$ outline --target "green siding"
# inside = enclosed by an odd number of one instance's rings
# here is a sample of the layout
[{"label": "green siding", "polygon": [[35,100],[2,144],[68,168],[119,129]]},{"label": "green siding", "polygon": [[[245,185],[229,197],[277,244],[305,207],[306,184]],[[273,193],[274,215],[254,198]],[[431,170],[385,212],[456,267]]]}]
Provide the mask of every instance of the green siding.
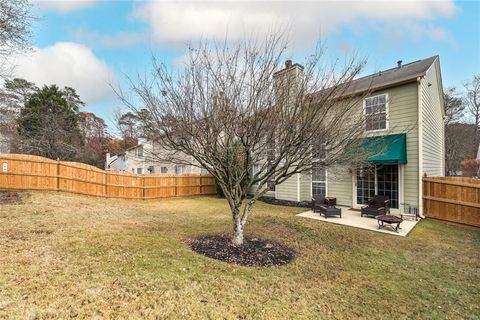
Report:
[{"label": "green siding", "polygon": [[389,129],[391,134],[400,133],[406,133],[407,137],[407,163],[403,167],[403,198],[401,201],[418,206],[419,202],[418,196],[419,188],[418,162],[419,156],[418,131],[418,85],[416,81],[412,83],[385,90],[374,94],[389,93]]},{"label": "green siding", "polygon": [[[416,82],[411,83],[373,93],[378,94],[388,93],[389,107],[389,131],[380,132],[368,134],[370,136],[384,134],[406,133],[407,137],[407,164],[403,166],[404,177],[403,184],[403,197],[402,201],[415,205],[419,204],[418,194],[419,192],[419,185],[418,162],[419,157],[418,148],[418,86]],[[353,206],[353,175],[348,168],[333,167],[328,169],[327,180],[327,195],[336,197],[338,205]],[[296,201],[297,197],[297,176],[291,178],[283,184],[277,187],[277,198]],[[306,174],[302,174],[300,180],[300,190],[301,200],[306,200],[310,198],[310,177]]]}]

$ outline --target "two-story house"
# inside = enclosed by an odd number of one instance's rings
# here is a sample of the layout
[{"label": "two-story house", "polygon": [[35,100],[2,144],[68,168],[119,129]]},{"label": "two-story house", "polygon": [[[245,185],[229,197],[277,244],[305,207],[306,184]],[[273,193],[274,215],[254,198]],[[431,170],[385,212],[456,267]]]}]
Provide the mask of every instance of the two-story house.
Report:
[{"label": "two-story house", "polygon": [[179,164],[164,162],[160,161],[157,156],[162,150],[160,145],[151,141],[140,138],[137,145],[128,149],[123,153],[111,156],[108,152],[106,156],[105,171],[120,171],[129,172],[137,174],[177,174],[194,173],[198,174],[205,173],[198,167],[185,164]]},{"label": "two-story house", "polygon": [[[410,206],[418,209],[421,215],[422,209],[422,175],[441,176],[445,173],[444,150],[444,102],[439,57],[435,56],[425,59],[402,65],[401,60],[396,67],[354,80],[351,86],[359,93],[364,92],[372,93],[357,107],[363,109],[364,117],[371,117],[376,121],[365,121],[365,141],[373,137],[384,140],[385,146],[382,152],[368,159],[372,166],[361,168],[348,168],[330,167],[325,170],[319,169],[309,173],[297,174],[275,188],[266,195],[280,199],[294,201],[309,201],[313,195],[320,193],[337,198],[337,205],[358,208],[365,204],[372,195],[388,195],[391,200],[392,212],[404,211]],[[298,65],[293,65],[291,72],[295,72]],[[286,73],[291,71],[284,69],[278,72]]]}]

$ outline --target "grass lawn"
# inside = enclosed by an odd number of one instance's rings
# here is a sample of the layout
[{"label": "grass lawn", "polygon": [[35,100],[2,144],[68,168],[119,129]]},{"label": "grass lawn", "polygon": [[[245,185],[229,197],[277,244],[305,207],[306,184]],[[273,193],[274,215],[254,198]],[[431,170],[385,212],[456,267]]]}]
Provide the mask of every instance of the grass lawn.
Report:
[{"label": "grass lawn", "polygon": [[0,318],[68,318],[247,319],[416,319],[480,319],[480,231],[427,220],[420,222],[407,238],[398,237],[295,217],[302,209],[268,205],[258,203],[247,227],[247,234],[282,242],[298,252],[295,262],[282,267],[264,268],[241,267],[210,259],[192,252],[183,242],[187,237],[230,232],[230,218],[226,202],[220,199],[205,197],[179,198],[141,202],[99,199],[58,193],[32,193],[24,195],[24,205],[0,205]]}]

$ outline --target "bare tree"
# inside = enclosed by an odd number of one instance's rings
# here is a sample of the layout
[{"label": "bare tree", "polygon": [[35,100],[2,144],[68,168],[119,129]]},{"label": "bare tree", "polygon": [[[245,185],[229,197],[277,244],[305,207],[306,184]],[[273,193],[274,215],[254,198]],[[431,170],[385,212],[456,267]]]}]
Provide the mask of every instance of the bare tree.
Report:
[{"label": "bare tree", "polygon": [[31,5],[30,0],[0,0],[0,76],[5,76],[12,70],[7,61],[12,54],[22,51],[28,48],[31,33],[30,28],[32,17],[29,12]]},{"label": "bare tree", "polygon": [[267,192],[269,188],[282,183],[295,174],[308,172],[316,166],[324,167],[364,161],[368,155],[362,157],[360,140],[365,128],[364,117],[359,102],[365,93],[355,96],[352,81],[359,73],[365,61],[353,58],[343,62],[327,63],[321,46],[305,59],[304,66],[287,61],[283,70],[279,71],[286,55],[287,42],[282,34],[271,34],[262,41],[248,40],[235,44],[202,42],[197,48],[190,48],[182,70],[171,70],[164,64],[153,58],[153,75],[151,79],[139,78],[130,81],[133,100],[123,92],[117,92],[123,100],[139,117],[149,138],[155,141],[165,149],[159,156],[165,161],[201,166],[216,178],[230,206],[233,225],[233,245],[243,245],[245,227],[255,202]]},{"label": "bare tree", "polygon": [[445,112],[446,116],[445,121],[445,125],[447,126],[452,123],[460,121],[464,117],[465,107],[464,101],[458,92],[456,87],[449,87],[444,90]]},{"label": "bare tree", "polygon": [[467,110],[469,114],[473,119],[475,126],[475,137],[476,139],[479,130],[480,122],[480,74],[473,76],[472,80],[467,82],[465,85],[466,93],[466,98],[465,98],[467,106]]}]

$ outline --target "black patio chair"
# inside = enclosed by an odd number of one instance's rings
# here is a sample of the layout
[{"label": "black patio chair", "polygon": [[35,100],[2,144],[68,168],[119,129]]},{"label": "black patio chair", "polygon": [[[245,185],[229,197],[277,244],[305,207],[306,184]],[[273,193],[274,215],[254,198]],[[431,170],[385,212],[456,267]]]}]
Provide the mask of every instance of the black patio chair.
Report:
[{"label": "black patio chair", "polygon": [[321,195],[313,195],[312,200],[312,211],[314,212],[318,212],[326,218],[330,216],[340,216],[341,219],[341,209],[335,207],[335,205],[326,201],[325,196]]},{"label": "black patio chair", "polygon": [[363,206],[361,209],[361,214],[362,218],[365,215],[371,217],[376,217],[380,215],[390,214],[390,200],[388,196],[382,195],[376,195],[370,199],[367,206]]}]

